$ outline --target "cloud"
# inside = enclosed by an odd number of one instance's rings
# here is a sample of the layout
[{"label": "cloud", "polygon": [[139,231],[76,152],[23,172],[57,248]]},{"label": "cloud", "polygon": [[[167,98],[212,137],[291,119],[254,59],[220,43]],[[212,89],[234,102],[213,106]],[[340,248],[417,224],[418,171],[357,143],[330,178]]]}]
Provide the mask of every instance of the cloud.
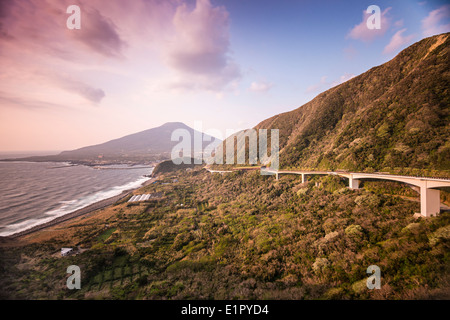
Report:
[{"label": "cloud", "polygon": [[112,57],[121,57],[123,48],[127,45],[125,43],[118,34],[117,28],[111,20],[103,16],[98,10],[87,7],[82,12],[82,25],[80,30],[67,30],[67,32],[75,39],[94,51],[105,56]]},{"label": "cloud", "polygon": [[65,108],[61,105],[57,104],[46,101],[44,101],[33,99],[29,99],[12,95],[6,92],[0,91],[0,103],[2,107],[10,107],[30,110],[37,109],[57,108],[58,109]]},{"label": "cloud", "polygon": [[351,79],[356,76],[353,74],[345,73],[344,75],[340,76],[338,80],[332,81],[327,81],[328,76],[322,76],[320,82],[310,86],[307,88],[306,93],[313,93],[317,92],[322,91],[322,92],[333,87],[343,83]]},{"label": "cloud", "polygon": [[427,37],[438,34],[448,32],[450,31],[450,4],[442,6],[439,8],[430,12],[427,17],[422,20],[423,35]]},{"label": "cloud", "polygon": [[[27,74],[22,76],[17,76],[12,70],[7,68],[4,75],[0,79],[1,82],[3,77],[10,79],[9,86],[5,86],[1,89],[2,99],[14,105],[18,105],[20,101],[27,107],[40,107],[46,104],[50,105],[59,105],[65,101],[69,100],[73,103],[74,97],[68,97],[65,92],[77,95],[94,104],[99,104],[105,96],[105,92],[102,90],[75,78],[71,75],[67,73],[60,73],[50,72],[44,69],[32,71],[20,68],[16,71],[23,74]],[[57,104],[52,103],[52,101],[58,101]],[[32,103],[33,99],[37,102]]]},{"label": "cloud", "polygon": [[372,42],[375,38],[383,36],[390,27],[390,19],[387,14],[390,11],[391,7],[387,7],[381,14],[381,29],[369,29],[367,26],[367,19],[373,14],[368,14],[365,9],[363,12],[363,17],[362,22],[354,26],[351,31],[347,34],[347,38],[351,38],[356,40],[360,40],[366,42]]},{"label": "cloud", "polygon": [[95,88],[87,84],[77,80],[59,78],[58,84],[61,88],[79,95],[91,102],[96,104],[101,102],[101,101],[105,96],[105,92],[101,89]]},{"label": "cloud", "polygon": [[[103,14],[104,8],[95,1],[78,1],[81,11],[81,30],[69,30],[66,26],[66,21],[69,16],[66,11],[69,4],[73,4],[72,0],[63,0],[56,2],[37,0],[17,0],[15,1],[2,1],[0,8],[0,41],[9,40],[7,44],[10,50],[20,50],[24,53],[36,55],[45,55],[62,59],[71,62],[80,60],[82,56],[89,56],[92,60],[92,52],[107,57],[122,57],[126,44],[119,34],[119,30],[110,18]],[[98,11],[94,6],[100,7]]]},{"label": "cloud", "polygon": [[[131,30],[126,30],[127,34],[119,29],[115,22],[120,22],[121,15],[126,8],[132,9],[136,7],[143,6],[142,1],[137,0],[134,6],[124,7],[122,1],[110,1],[110,6],[104,6],[103,2],[99,0],[82,1],[84,0],[75,1],[81,11],[81,30],[69,30],[66,26],[66,22],[70,15],[65,11],[68,6],[75,3],[71,0],[61,0],[57,2],[37,0],[17,0],[6,2],[0,8],[0,31],[0,39],[7,37],[16,40],[14,44],[18,47],[25,47],[41,53],[46,53],[70,61],[76,60],[81,55],[90,55],[94,53],[109,57],[123,57],[127,44],[124,38]],[[140,23],[146,14],[142,12],[139,16],[134,18]],[[152,25],[152,21],[147,24]]]},{"label": "cloud", "polygon": [[394,27],[399,28],[401,28],[404,24],[404,20],[402,19],[400,20],[399,20],[394,23]]},{"label": "cloud", "polygon": [[175,29],[175,38],[169,47],[165,57],[168,65],[177,72],[178,78],[172,85],[172,87],[183,87],[187,89],[191,89],[198,88],[212,90],[221,90],[228,84],[234,80],[240,78],[241,74],[239,67],[233,61],[230,57],[229,15],[224,7],[213,7],[209,0],[197,0],[195,8],[191,11],[185,3],[177,7],[173,20],[173,24]]},{"label": "cloud", "polygon": [[331,83],[330,87],[334,87],[335,86],[343,83],[355,77],[355,75],[353,74],[345,73],[345,74],[341,76],[338,80],[334,81]]},{"label": "cloud", "polygon": [[270,90],[273,86],[273,83],[269,83],[264,81],[260,82],[252,82],[250,86],[249,90],[255,92],[266,92]]},{"label": "cloud", "polygon": [[396,51],[400,48],[411,43],[415,36],[414,34],[407,36],[403,36],[402,34],[408,29],[404,28],[396,32],[391,39],[388,45],[384,48],[383,53],[384,54],[388,54]]},{"label": "cloud", "polygon": [[327,76],[322,76],[320,82],[310,86],[307,88],[306,93],[310,93],[319,91],[319,89],[320,89],[327,85]]}]

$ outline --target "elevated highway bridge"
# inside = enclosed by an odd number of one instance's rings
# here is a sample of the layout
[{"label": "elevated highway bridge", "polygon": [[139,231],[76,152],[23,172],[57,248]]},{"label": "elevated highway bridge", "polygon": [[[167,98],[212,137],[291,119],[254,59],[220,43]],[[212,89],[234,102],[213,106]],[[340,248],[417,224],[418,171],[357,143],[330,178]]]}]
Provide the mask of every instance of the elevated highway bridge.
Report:
[{"label": "elevated highway bridge", "polygon": [[267,171],[265,173],[274,174],[277,180],[280,174],[296,174],[302,176],[302,183],[307,182],[307,175],[335,175],[347,178],[349,182],[349,189],[359,189],[359,187],[361,180],[371,180],[369,179],[386,180],[400,182],[420,188],[420,193],[421,215],[426,217],[439,214],[440,210],[440,188],[450,187],[450,179],[420,177],[396,175],[377,173],[360,173],[335,171],[300,171],[282,170],[260,169]]},{"label": "elevated highway bridge", "polygon": [[[285,170],[275,170],[262,167],[261,170],[268,174],[275,175],[277,180],[281,174],[290,174],[301,175],[303,183],[307,181],[307,177],[313,175],[337,175],[348,179],[350,189],[358,189],[362,180],[386,180],[400,182],[416,187],[420,189],[420,197],[421,215],[427,217],[439,214],[440,210],[440,192],[439,188],[443,188],[450,187],[450,179],[420,177],[396,175],[377,173],[364,173],[335,171],[307,171]],[[209,172],[223,174],[239,170],[239,168],[234,168],[233,171],[219,170],[213,170],[206,168]]]}]

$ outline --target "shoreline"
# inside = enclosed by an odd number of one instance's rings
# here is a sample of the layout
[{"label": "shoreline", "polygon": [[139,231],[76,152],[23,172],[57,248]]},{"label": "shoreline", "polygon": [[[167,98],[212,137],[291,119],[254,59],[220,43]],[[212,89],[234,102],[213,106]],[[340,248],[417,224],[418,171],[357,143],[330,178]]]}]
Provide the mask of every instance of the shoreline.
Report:
[{"label": "shoreline", "polygon": [[0,237],[2,239],[7,240],[16,240],[19,238],[42,230],[81,216],[108,207],[130,195],[132,192],[153,182],[157,178],[150,178],[142,183],[139,187],[122,191],[120,194],[109,198],[98,201],[87,206],[72,212],[56,218],[50,221],[43,223],[22,231],[6,236]]}]

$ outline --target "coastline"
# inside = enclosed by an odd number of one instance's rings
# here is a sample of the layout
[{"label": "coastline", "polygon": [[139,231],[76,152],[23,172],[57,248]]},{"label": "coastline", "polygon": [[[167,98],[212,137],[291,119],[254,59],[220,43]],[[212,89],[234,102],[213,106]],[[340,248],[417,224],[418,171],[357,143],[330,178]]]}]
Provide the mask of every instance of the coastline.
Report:
[{"label": "coastline", "polygon": [[16,240],[21,237],[27,235],[31,234],[56,225],[92,212],[98,210],[106,208],[123,199],[129,195],[134,191],[153,182],[157,178],[150,178],[144,182],[138,187],[133,189],[125,190],[120,194],[109,198],[98,201],[87,206],[72,212],[56,218],[50,221],[35,226],[8,236],[0,237],[1,238],[7,240]]}]

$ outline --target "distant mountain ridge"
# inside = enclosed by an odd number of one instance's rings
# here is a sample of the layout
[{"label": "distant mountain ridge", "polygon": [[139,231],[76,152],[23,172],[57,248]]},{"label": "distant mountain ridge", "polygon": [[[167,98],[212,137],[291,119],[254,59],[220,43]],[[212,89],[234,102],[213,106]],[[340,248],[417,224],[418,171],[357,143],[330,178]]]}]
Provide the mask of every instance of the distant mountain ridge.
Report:
[{"label": "distant mountain ridge", "polygon": [[[85,147],[69,151],[64,151],[57,155],[51,156],[39,156],[23,158],[19,160],[40,161],[61,161],[84,162],[99,162],[103,161],[110,162],[115,162],[136,161],[141,162],[144,160],[158,160],[169,159],[173,147],[177,145],[180,141],[171,141],[171,135],[177,129],[183,129],[188,131],[192,138],[191,149],[193,152],[192,156],[201,152],[206,146],[215,141],[215,138],[195,130],[181,122],[169,122],[160,126],[112,140],[99,144]],[[195,133],[203,138],[202,150],[195,150],[193,142]],[[220,140],[216,140],[220,144]]]},{"label": "distant mountain ridge", "polygon": [[450,45],[449,32],[424,39],[408,47],[391,60],[320,94],[311,101],[292,111],[280,114],[267,119],[258,124],[254,129],[280,129],[280,165],[285,168],[294,167],[329,170],[343,169],[356,171],[403,167],[421,169],[450,170]]}]

